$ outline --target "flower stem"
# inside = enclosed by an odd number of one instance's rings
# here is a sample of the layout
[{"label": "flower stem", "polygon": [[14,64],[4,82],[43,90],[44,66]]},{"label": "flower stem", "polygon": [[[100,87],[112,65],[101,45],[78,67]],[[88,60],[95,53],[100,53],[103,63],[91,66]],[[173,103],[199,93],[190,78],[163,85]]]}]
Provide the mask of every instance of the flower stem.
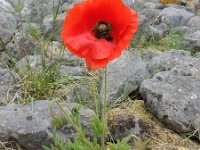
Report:
[{"label": "flower stem", "polygon": [[101,139],[101,145],[104,146],[105,142],[105,136],[107,128],[107,117],[106,113],[107,109],[106,111],[107,99],[107,67],[105,67],[104,72],[104,99],[103,103],[102,116],[103,129],[103,133],[104,133]]}]

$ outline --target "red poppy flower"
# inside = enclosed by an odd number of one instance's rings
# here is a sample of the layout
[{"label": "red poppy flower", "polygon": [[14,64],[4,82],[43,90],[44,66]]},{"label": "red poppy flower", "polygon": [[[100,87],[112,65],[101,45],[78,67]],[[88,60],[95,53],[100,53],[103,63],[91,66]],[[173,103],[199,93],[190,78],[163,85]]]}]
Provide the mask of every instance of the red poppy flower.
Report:
[{"label": "red poppy flower", "polygon": [[123,4],[122,0],[88,0],[75,4],[73,8],[68,12],[63,25],[62,34],[62,38],[66,47],[74,54],[82,58],[85,58],[87,66],[92,69],[98,68],[102,68],[106,66],[108,62],[120,56],[122,51],[127,48],[133,35],[137,31],[138,23],[138,17],[136,12],[130,8]]}]

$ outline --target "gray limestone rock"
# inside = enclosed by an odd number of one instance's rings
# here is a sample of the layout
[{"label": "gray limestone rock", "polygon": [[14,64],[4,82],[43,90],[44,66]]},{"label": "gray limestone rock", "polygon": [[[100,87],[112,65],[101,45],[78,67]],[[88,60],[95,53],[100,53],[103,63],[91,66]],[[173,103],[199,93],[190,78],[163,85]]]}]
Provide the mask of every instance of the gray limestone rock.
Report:
[{"label": "gray limestone rock", "polygon": [[56,9],[60,9],[58,8],[63,5],[64,2],[66,2],[66,0],[55,0],[51,1],[47,0],[26,0],[24,1],[23,2],[23,8],[21,12],[21,15],[23,19],[24,20],[39,23],[41,23],[46,16],[50,14],[52,14],[53,10],[55,13]]},{"label": "gray limestone rock", "polygon": [[11,42],[6,46],[6,51],[9,55],[9,56],[14,58],[14,59],[18,61],[19,60],[23,58],[24,56],[29,55],[34,55],[35,53],[39,53],[41,50],[40,46],[37,41],[36,41],[32,38],[29,36],[25,34],[20,33],[16,33],[16,34],[13,38]]},{"label": "gray limestone rock", "polygon": [[143,119],[139,118],[135,115],[133,110],[129,109],[125,109],[115,108],[116,109],[111,110],[108,115],[108,125],[110,133],[113,139],[114,140],[116,141],[120,139],[120,140],[127,137],[131,135],[141,136],[146,133],[149,134],[154,127],[153,124],[152,124],[148,122]]},{"label": "gray limestone rock", "polygon": [[173,50],[164,53],[159,56],[153,58],[150,62],[148,66],[149,71],[153,74],[153,78],[151,79],[144,80],[140,86],[140,93],[145,100],[145,104],[148,109],[162,122],[168,127],[173,130],[177,132],[189,132],[193,131],[199,127],[200,119],[199,117],[200,113],[200,94],[200,77],[199,79],[200,71],[200,63],[199,59],[194,57],[190,56],[189,52]]},{"label": "gray limestone rock", "polygon": [[153,21],[154,23],[154,19],[156,19],[159,15],[161,11],[162,10],[157,9],[145,8],[146,9],[142,9],[140,13],[140,14],[145,16],[147,18],[148,22],[152,22]]},{"label": "gray limestone rock", "polygon": [[82,68],[78,66],[74,67],[70,66],[66,66],[62,65],[61,67],[60,65],[60,72],[59,70],[60,74],[64,75],[77,76],[81,76],[85,74],[86,70],[82,67]]},{"label": "gray limestone rock", "polygon": [[[53,120],[52,115],[57,118],[63,119],[61,117],[61,113],[57,105],[53,105],[52,110],[50,110],[50,101],[46,100],[42,100],[40,101],[36,101],[32,104],[21,105],[19,104],[12,104],[5,106],[0,106],[0,141],[5,141],[11,138],[15,139],[18,143],[24,147],[29,150],[42,150],[42,145],[47,145],[51,144],[52,140],[53,124]],[[85,107],[81,107],[80,112],[80,119],[82,126],[88,129],[90,128],[90,122],[91,116],[95,114],[93,111]],[[72,138],[76,135],[76,131],[67,123],[66,123],[57,131],[60,138],[66,137],[64,139]],[[68,113],[79,105],[71,102],[67,104],[61,104],[64,110]]]},{"label": "gray limestone rock", "polygon": [[62,46],[61,42],[55,41],[53,41],[48,44],[48,48],[46,52],[47,57],[54,60],[58,60],[63,58],[64,53],[65,49],[63,45]]},{"label": "gray limestone rock", "polygon": [[189,52],[181,50],[172,50],[165,52],[160,55],[155,57],[151,60],[147,66],[148,70],[149,71],[151,75],[153,75],[159,72],[165,71],[169,71],[170,70],[174,67],[178,65],[190,64],[193,60]]},{"label": "gray limestone rock", "polygon": [[23,23],[22,24],[21,29],[24,33],[28,33],[26,32],[33,34],[30,32],[38,32],[36,31],[40,32],[40,27],[37,23],[25,22]]},{"label": "gray limestone rock", "polygon": [[187,26],[192,27],[196,27],[200,29],[200,16],[195,16],[191,18],[190,18],[187,23]]},{"label": "gray limestone rock", "polygon": [[69,66],[78,66],[83,65],[83,60],[80,58],[70,53],[69,50],[64,47],[61,43],[62,42],[57,41],[53,41],[49,43],[48,48],[46,52],[47,57],[51,60],[53,61],[57,61],[61,60],[62,62],[62,64]]},{"label": "gray limestone rock", "polygon": [[26,56],[17,62],[16,61],[16,66],[15,66],[19,74],[24,76],[25,74],[26,76],[27,71],[32,71],[30,72],[34,73],[38,72],[42,70],[42,66],[44,62],[46,65],[47,66],[48,66],[49,60],[50,59],[42,57],[42,55],[28,55]]},{"label": "gray limestone rock", "polygon": [[4,51],[6,49],[6,45],[11,39],[14,32],[8,29],[2,28],[0,25],[0,51]]},{"label": "gray limestone rock", "polygon": [[[123,93],[125,89],[127,89],[129,93],[128,94],[133,91],[137,91],[141,82],[145,79],[149,77],[149,75],[148,71],[146,67],[146,61],[142,58],[142,54],[138,51],[133,52],[129,51],[124,51],[120,57],[121,58],[116,59],[111,62],[110,63],[107,68],[107,96],[108,104],[112,104],[111,103],[116,101]],[[105,94],[104,93],[104,79],[102,80],[101,95]]]},{"label": "gray limestone rock", "polygon": [[164,9],[166,6],[167,8],[167,6],[160,3],[150,2],[144,2],[144,6],[145,8],[156,9]]},{"label": "gray limestone rock", "polygon": [[6,0],[0,0],[0,10],[10,13],[13,13],[15,11],[12,5]]},{"label": "gray limestone rock", "polygon": [[76,56],[71,53],[70,53],[68,49],[66,49],[63,54],[61,58],[61,60],[64,62],[62,63],[68,66],[83,66],[84,64],[84,60]]},{"label": "gray limestone rock", "polygon": [[[96,98],[98,97],[97,94],[98,93],[93,93],[93,91],[97,89],[91,89],[95,87],[91,87],[91,84],[89,83],[78,83],[76,84],[70,85],[65,87],[64,92],[65,90],[65,101],[70,102],[75,102],[81,104],[85,106],[88,106],[90,108],[95,109],[95,104],[94,100],[95,96],[96,96]],[[93,95],[95,94],[97,95]]]},{"label": "gray limestone rock", "polygon": [[194,16],[195,14],[192,13],[183,8],[176,8],[172,7],[168,7],[164,9],[163,9],[158,18],[158,22],[162,22],[167,24],[170,28],[173,28],[178,26],[182,26],[186,24],[190,18]]},{"label": "gray limestone rock", "polygon": [[54,34],[54,37],[51,37],[55,40],[60,40],[61,42],[61,37],[60,39],[61,35],[60,37],[61,32],[64,19],[65,19],[66,13],[61,13],[63,14],[59,14],[56,18],[55,23],[53,20],[53,16],[51,15],[46,16],[44,19],[43,23],[43,27],[44,31],[43,32],[45,36],[49,36],[53,34]]},{"label": "gray limestone rock", "polygon": [[169,27],[166,25],[168,24],[162,23],[158,25],[152,25],[148,27],[147,26],[146,34],[147,34],[146,36],[150,38],[151,40],[151,38],[154,39],[158,39],[166,36],[169,32]]},{"label": "gray limestone rock", "polygon": [[177,132],[185,133],[187,132],[191,132],[199,128],[200,118],[200,94],[199,96],[200,90],[200,79],[199,77],[200,73],[199,62],[196,64],[191,64],[187,66],[181,65],[178,66],[169,71],[166,71],[155,74],[152,79],[144,80],[140,87],[140,93],[146,101],[145,104],[148,109],[153,114],[164,124],[169,128]]},{"label": "gray limestone rock", "polygon": [[6,69],[0,68],[0,103],[1,105],[4,104],[2,105],[6,104],[13,95],[14,94],[8,91],[12,89],[10,88],[15,85],[14,84],[18,81],[18,79],[15,73],[13,73],[13,72]]},{"label": "gray limestone rock", "polygon": [[184,36],[182,42],[185,46],[187,46],[194,47],[195,50],[199,52],[200,50],[200,30],[198,30],[194,32]]},{"label": "gray limestone rock", "polygon": [[17,22],[15,17],[10,13],[3,10],[0,10],[0,21],[1,19],[0,23],[0,27],[11,30],[15,30],[17,27]]}]

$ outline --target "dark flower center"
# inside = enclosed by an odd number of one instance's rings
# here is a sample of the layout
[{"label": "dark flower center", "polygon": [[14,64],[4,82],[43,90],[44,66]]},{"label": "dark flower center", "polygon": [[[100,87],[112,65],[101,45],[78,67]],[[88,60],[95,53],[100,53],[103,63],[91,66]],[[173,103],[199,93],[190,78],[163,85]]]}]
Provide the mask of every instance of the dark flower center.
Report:
[{"label": "dark flower center", "polygon": [[110,23],[105,21],[98,21],[95,25],[92,31],[94,34],[96,38],[101,39],[106,39],[108,41],[112,41],[113,39],[113,37],[111,35],[112,27]]}]

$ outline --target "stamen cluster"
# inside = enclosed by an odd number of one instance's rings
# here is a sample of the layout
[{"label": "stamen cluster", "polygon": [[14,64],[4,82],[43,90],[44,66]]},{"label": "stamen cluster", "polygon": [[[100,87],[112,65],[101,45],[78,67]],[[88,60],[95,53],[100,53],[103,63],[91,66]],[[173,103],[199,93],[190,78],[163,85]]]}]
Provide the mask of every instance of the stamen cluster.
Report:
[{"label": "stamen cluster", "polygon": [[112,27],[110,23],[105,21],[100,21],[96,23],[92,31],[94,34],[96,38],[101,39],[106,39],[108,41],[112,41],[113,39],[113,37],[111,35]]}]

